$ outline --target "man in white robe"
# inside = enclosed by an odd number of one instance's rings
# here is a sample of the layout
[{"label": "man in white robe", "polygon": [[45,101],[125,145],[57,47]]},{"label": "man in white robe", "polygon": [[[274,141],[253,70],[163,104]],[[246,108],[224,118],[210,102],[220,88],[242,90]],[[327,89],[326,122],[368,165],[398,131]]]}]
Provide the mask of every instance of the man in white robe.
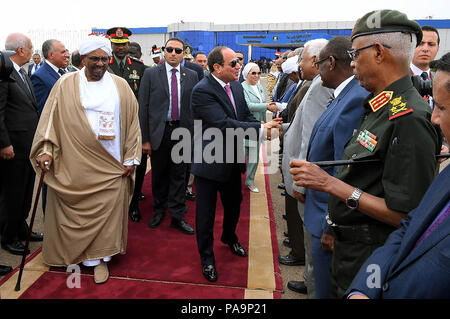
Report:
[{"label": "man in white robe", "polygon": [[96,283],[103,283],[109,278],[107,263],[114,254],[125,254],[127,238],[128,208],[134,188],[134,169],[139,163],[141,151],[141,135],[138,117],[138,105],[134,95],[126,81],[106,71],[111,50],[110,42],[102,37],[91,36],[80,45],[79,51],[86,67],[81,70],[62,76],[54,86],[46,103],[34,138],[30,159],[39,175],[41,169],[46,172],[45,181],[49,187],[43,246],[43,259],[46,264],[56,266],[64,266],[81,263],[87,266],[95,266],[94,279]]}]

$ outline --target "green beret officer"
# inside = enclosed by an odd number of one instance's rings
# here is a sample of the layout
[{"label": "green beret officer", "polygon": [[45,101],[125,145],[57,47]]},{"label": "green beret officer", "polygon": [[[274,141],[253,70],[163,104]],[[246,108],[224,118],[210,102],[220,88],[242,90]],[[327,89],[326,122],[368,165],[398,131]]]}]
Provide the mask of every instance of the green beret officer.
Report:
[{"label": "green beret officer", "polygon": [[[383,245],[390,233],[398,227],[410,211],[418,205],[437,172],[437,162],[434,155],[439,154],[441,146],[441,138],[431,122],[431,110],[413,86],[409,73],[410,61],[415,47],[422,37],[421,28],[416,22],[409,20],[405,14],[394,10],[381,10],[369,12],[358,20],[352,32],[352,50],[347,52],[352,59],[351,65],[360,84],[371,93],[364,102],[365,111],[359,126],[345,146],[343,159],[361,160],[374,159],[379,160],[369,163],[341,166],[333,177],[318,167],[309,162],[293,161],[291,172],[297,185],[311,188],[329,193],[327,224],[324,230],[329,231],[334,235],[334,243],[331,270],[331,285],[330,297],[341,298],[364,262],[375,249]],[[376,273],[374,273],[374,282],[368,284],[377,286]],[[376,272],[376,266],[373,267],[364,271]]]},{"label": "green beret officer", "polygon": [[[398,59],[394,53],[395,47],[394,33],[399,32],[407,35],[406,40],[416,38],[416,44],[420,44],[422,33],[419,24],[407,18],[406,14],[393,10],[381,10],[368,13],[357,21],[351,36],[353,49],[349,52],[356,75],[362,85],[372,93],[364,102],[365,110],[361,124],[345,147],[343,159],[363,160],[368,159],[381,159],[379,163],[344,166],[337,171],[335,177],[354,187],[351,195],[345,198],[330,195],[329,200],[329,218],[335,238],[331,275],[332,296],[341,297],[364,262],[378,246],[383,245],[389,234],[399,226],[398,221],[418,205],[437,172],[437,164],[434,155],[439,153],[441,144],[440,135],[432,125],[430,108],[413,86],[409,74],[409,66],[408,59]],[[379,202],[383,207],[360,207],[359,202],[364,193],[385,200]],[[375,41],[380,37],[370,37],[381,33],[385,39],[393,39],[388,43]],[[384,86],[372,83],[373,81],[384,82]],[[384,206],[388,209],[383,212],[377,210],[383,210]],[[383,67],[373,67],[374,63]]]},{"label": "green beret officer", "polygon": [[112,71],[117,75],[123,78],[127,81],[137,98],[141,79],[145,70],[147,67],[139,60],[128,55],[129,43],[129,38],[132,34],[131,30],[123,27],[115,27],[110,29],[106,32],[111,42],[113,54],[109,62],[109,65]]}]

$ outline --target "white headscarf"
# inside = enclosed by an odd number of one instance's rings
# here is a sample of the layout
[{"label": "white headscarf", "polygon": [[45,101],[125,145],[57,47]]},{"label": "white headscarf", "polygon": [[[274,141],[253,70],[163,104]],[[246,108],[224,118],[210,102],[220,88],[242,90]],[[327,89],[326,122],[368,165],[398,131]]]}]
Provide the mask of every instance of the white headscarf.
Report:
[{"label": "white headscarf", "polygon": [[79,47],[79,51],[80,55],[86,55],[93,51],[98,50],[96,49],[101,49],[106,52],[110,57],[112,53],[112,51],[110,41],[104,37],[92,35],[93,36],[90,36],[86,39],[82,41]]},{"label": "white headscarf", "polygon": [[298,70],[298,65],[297,60],[298,62],[298,56],[294,56],[289,58],[282,64],[282,69],[285,74],[288,74],[299,71]]},{"label": "white headscarf", "polygon": [[252,62],[251,62],[247,64],[246,64],[242,72],[244,80],[246,80],[248,75],[248,74],[252,68],[257,67],[258,67],[258,65]]}]

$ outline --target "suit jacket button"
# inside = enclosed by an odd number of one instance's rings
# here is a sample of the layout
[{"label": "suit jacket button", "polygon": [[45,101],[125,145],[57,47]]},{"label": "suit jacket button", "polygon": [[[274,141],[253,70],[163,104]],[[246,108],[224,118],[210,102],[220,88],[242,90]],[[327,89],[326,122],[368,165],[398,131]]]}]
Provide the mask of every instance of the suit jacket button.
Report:
[{"label": "suit jacket button", "polygon": [[389,285],[387,281],[386,283],[383,284],[382,289],[383,291],[387,291],[389,289]]}]

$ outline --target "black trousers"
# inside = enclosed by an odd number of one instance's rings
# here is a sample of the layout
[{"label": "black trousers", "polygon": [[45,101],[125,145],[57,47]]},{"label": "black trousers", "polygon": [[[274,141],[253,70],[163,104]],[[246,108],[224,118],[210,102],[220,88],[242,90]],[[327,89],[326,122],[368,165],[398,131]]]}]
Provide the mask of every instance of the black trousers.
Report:
[{"label": "black trousers", "polygon": [[35,177],[35,173],[28,159],[16,159],[6,160],[0,159],[0,211],[1,241],[4,245],[16,240],[26,237],[28,226],[26,222],[31,206]]},{"label": "black trousers", "polygon": [[196,235],[198,250],[200,254],[202,265],[215,264],[213,248],[214,238],[214,227],[217,197],[217,192],[219,192],[221,201],[224,208],[224,212],[221,241],[226,244],[232,244],[239,241],[235,232],[240,214],[240,205],[242,201],[242,194],[241,190],[242,186],[241,173],[238,165],[233,165],[233,171],[228,181],[224,182],[220,182],[197,176],[195,176],[195,182],[197,195],[196,206]]},{"label": "black trousers", "polygon": [[298,207],[297,200],[293,197],[286,193],[285,200],[285,210],[286,214],[289,240],[292,248],[290,254],[294,258],[298,260],[305,261],[304,235],[303,226],[302,220],[298,211]]},{"label": "black trousers", "polygon": [[142,187],[144,179],[147,166],[147,154],[142,153],[141,161],[139,167],[138,165],[136,169],[135,182],[135,186],[134,191],[130,205],[130,210],[134,210],[138,208],[139,198],[140,195],[142,191]]},{"label": "black trousers", "polygon": [[151,157],[150,155],[152,170],[152,190],[154,202],[154,208],[155,214],[163,214],[167,209],[174,220],[183,220],[187,210],[185,195],[185,189],[186,163],[174,163],[171,157],[171,153],[173,146],[179,141],[171,141],[171,132],[179,126],[172,126],[167,124],[165,130],[160,147],[156,150],[152,150]]}]

